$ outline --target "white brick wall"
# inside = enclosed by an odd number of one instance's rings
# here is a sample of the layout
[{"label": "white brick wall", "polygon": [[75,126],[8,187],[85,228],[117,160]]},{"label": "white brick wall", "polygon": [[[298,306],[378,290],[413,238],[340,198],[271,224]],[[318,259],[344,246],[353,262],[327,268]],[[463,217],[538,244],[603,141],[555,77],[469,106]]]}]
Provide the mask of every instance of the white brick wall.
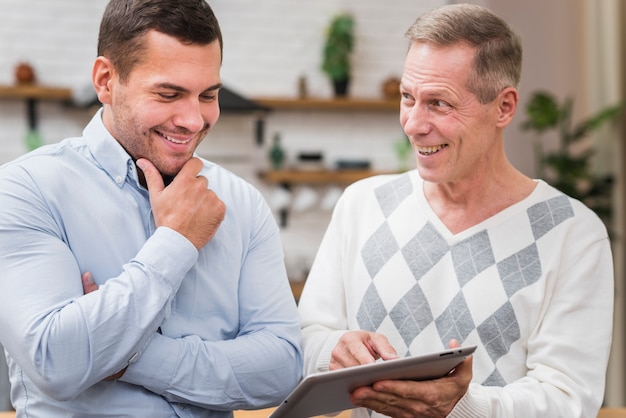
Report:
[{"label": "white brick wall", "polygon": [[305,75],[309,82],[309,89],[313,95],[330,96],[330,85],[319,69],[323,39],[326,28],[332,16],[339,11],[348,10],[354,14],[356,23],[356,42],[353,62],[355,71],[352,93],[360,97],[378,97],[380,82],[390,75],[399,75],[407,47],[403,37],[407,28],[420,13],[445,2],[441,0],[392,0],[383,2],[356,0],[273,0],[260,2],[256,0],[218,0],[211,3],[222,25],[225,42],[223,76],[225,83],[253,95],[295,95],[299,75]]},{"label": "white brick wall", "polygon": [[[389,0],[384,2],[356,0],[216,0],[210,2],[221,24],[225,43],[222,79],[225,85],[249,97],[262,96],[296,97],[298,77],[306,76],[310,96],[331,97],[330,83],[320,70],[322,44],[326,27],[334,13],[346,10],[353,12],[356,22],[356,44],[353,58],[354,72],[350,95],[371,98],[380,97],[380,85],[387,77],[400,75],[407,44],[403,37],[405,31],[419,13],[446,2],[442,0]],[[12,84],[14,66],[21,61],[32,63],[40,83],[78,89],[90,84],[91,67],[96,54],[97,32],[106,0],[31,0],[0,0],[0,84]],[[290,157],[302,150],[322,150],[329,166],[339,158],[371,158],[375,168],[392,169],[397,167],[392,143],[403,135],[395,112],[374,113],[310,112],[274,112],[266,122],[267,140],[279,131]],[[219,162],[252,181],[269,197],[273,189],[257,181],[255,173],[266,164],[266,148],[258,149],[254,144],[253,117],[225,115],[199,149],[202,154]],[[311,213],[293,215],[283,232],[289,265],[310,263],[329,218],[328,211],[315,210]],[[66,108],[57,103],[41,102],[38,107],[40,132],[47,144],[66,137],[79,135],[91,112]],[[12,159],[24,152],[23,138],[26,132],[25,105],[21,100],[0,101],[0,163]]]}]

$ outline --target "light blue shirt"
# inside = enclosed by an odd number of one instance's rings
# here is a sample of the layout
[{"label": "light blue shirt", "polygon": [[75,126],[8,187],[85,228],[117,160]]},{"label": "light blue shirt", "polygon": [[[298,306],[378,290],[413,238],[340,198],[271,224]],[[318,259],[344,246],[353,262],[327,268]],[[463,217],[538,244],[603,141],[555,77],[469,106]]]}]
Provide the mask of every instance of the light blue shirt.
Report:
[{"label": "light blue shirt", "polygon": [[[82,138],[69,138],[58,144],[42,147],[0,168],[0,340],[6,351],[12,388],[10,397],[19,417],[231,417],[231,410],[267,407],[278,404],[301,378],[300,328],[296,306],[288,284],[277,225],[261,194],[245,181],[207,160],[202,173],[227,208],[225,218],[214,238],[199,251],[182,235],[166,227],[155,228],[147,190],[139,184],[134,162],[103,126],[100,110],[85,129]],[[100,289],[83,296],[81,273],[91,271]],[[120,380],[102,380],[129,365]]]}]

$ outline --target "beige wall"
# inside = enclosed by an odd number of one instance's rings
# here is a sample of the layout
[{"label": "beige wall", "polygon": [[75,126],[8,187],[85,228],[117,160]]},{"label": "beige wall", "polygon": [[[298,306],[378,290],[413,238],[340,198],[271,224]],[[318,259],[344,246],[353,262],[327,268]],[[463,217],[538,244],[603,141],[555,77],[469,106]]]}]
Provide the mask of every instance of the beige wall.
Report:
[{"label": "beige wall", "polygon": [[[626,95],[623,85],[623,70],[626,66],[623,40],[626,33],[620,31],[626,19],[626,8],[621,0],[528,0],[522,3],[514,0],[484,0],[473,2],[489,7],[506,19],[522,34],[524,46],[524,63],[520,98],[522,106],[529,94],[536,89],[547,89],[560,98],[570,96],[575,99],[574,120],[592,113],[607,105],[614,104]],[[622,163],[626,157],[622,141],[624,135],[619,128],[606,130],[590,138],[596,148],[597,160],[595,169],[615,173],[617,180],[615,199],[615,237],[613,243],[616,276],[615,319],[613,345],[607,378],[606,401],[607,406],[621,406],[626,405],[624,337],[624,261],[626,254],[623,241],[624,231],[624,221],[623,198],[626,193]],[[517,126],[512,126],[507,135],[507,150],[513,163],[521,167],[527,167],[533,156],[528,154],[528,142],[533,140],[532,136],[519,130]],[[523,111],[521,107],[513,125],[519,125]]]}]

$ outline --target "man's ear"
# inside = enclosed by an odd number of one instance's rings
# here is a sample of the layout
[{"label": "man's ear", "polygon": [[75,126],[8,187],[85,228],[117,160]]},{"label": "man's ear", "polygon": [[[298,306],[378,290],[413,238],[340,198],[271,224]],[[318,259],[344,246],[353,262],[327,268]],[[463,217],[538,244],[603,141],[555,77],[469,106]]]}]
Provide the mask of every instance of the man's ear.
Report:
[{"label": "man's ear", "polygon": [[509,124],[512,120],[515,115],[518,103],[519,98],[517,89],[512,87],[508,87],[501,91],[497,98],[497,109],[498,117],[497,126],[502,128]]},{"label": "man's ear", "polygon": [[99,56],[95,61],[92,72],[92,81],[99,101],[103,104],[111,104],[112,98],[112,82],[116,74],[115,69],[109,59],[103,56]]}]

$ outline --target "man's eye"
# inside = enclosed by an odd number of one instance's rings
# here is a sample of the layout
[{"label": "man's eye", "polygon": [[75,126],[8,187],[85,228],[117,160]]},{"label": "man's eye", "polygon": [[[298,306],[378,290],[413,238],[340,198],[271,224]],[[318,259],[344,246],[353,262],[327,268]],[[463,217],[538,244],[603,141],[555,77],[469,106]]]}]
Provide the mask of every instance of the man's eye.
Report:
[{"label": "man's eye", "polygon": [[169,100],[175,99],[177,96],[177,94],[175,93],[158,93],[159,96],[164,99]]},{"label": "man's eye", "polygon": [[202,95],[200,96],[201,100],[206,101],[213,101],[217,99],[217,95],[213,94],[205,94],[207,95]]},{"label": "man's eye", "polygon": [[449,107],[449,104],[446,102],[442,100],[434,100],[432,103],[433,106],[436,107]]}]

